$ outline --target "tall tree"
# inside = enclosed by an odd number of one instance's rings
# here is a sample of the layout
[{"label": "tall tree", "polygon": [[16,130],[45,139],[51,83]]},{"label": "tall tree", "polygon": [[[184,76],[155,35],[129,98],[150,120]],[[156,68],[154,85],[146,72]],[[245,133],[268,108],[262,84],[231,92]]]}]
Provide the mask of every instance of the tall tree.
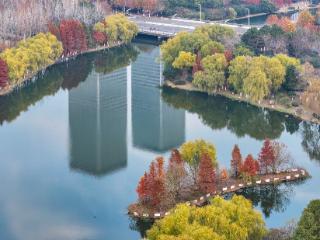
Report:
[{"label": "tall tree", "polygon": [[232,152],[231,167],[232,176],[237,178],[238,177],[240,176],[240,172],[242,163],[242,156],[239,148],[238,145],[235,145]]},{"label": "tall tree", "polygon": [[185,164],[181,157],[180,153],[177,149],[173,149],[171,153],[171,156],[169,160],[169,164],[168,169],[166,173],[166,187],[168,192],[174,199],[178,198],[183,185],[183,181],[187,174],[185,168]]},{"label": "tall tree", "polygon": [[213,193],[215,189],[215,170],[209,155],[205,153],[201,157],[198,174],[198,179],[197,183],[200,190],[204,193]]},{"label": "tall tree", "polygon": [[272,144],[270,140],[268,139],[266,139],[263,144],[261,151],[260,151],[258,160],[262,171],[267,174],[274,164],[275,160],[275,156]]},{"label": "tall tree", "polygon": [[151,162],[149,170],[149,172],[144,174],[144,175],[140,180],[136,190],[137,194],[138,192],[139,201],[147,206],[151,207],[160,208],[165,195],[165,173],[163,165],[164,164],[163,159],[162,157],[158,157],[155,161]]}]

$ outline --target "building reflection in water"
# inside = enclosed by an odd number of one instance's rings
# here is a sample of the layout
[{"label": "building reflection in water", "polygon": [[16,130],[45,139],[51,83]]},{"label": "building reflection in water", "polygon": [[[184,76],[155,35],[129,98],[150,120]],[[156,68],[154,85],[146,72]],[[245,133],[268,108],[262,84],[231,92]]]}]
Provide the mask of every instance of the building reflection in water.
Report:
[{"label": "building reflection in water", "polygon": [[70,136],[70,165],[72,169],[76,169],[91,174],[98,176],[104,175],[112,171],[125,167],[127,164],[127,144],[126,140],[127,126],[127,66],[107,74],[101,74],[93,71],[86,80],[77,87],[69,91],[69,114]]},{"label": "building reflection in water", "polygon": [[132,134],[134,147],[160,153],[165,152],[173,148],[180,146],[185,140],[185,110],[175,109],[161,100],[161,89],[158,88],[162,83],[163,79],[162,72],[162,65],[159,63],[160,51],[159,47],[149,45],[148,49],[144,49],[139,55],[137,59],[132,65],[132,87]]}]

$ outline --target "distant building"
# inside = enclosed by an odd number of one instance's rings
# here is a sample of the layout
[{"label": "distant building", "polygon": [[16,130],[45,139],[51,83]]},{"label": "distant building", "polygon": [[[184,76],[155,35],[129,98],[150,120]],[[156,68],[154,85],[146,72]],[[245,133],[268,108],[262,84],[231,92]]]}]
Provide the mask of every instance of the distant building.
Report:
[{"label": "distant building", "polygon": [[109,74],[100,74],[93,71],[88,77],[86,81],[81,83],[78,87],[69,91],[69,114],[70,136],[70,164],[71,168],[83,171],[97,176],[106,174],[112,171],[125,167],[127,164],[127,144],[126,140],[127,126],[127,68],[122,68]]},{"label": "distant building", "polygon": [[159,153],[165,152],[173,148],[180,146],[185,140],[185,111],[174,109],[161,100],[161,89],[157,88],[163,83],[162,68],[162,64],[159,63],[160,51],[159,47],[149,45],[149,49],[145,49],[140,54],[137,59],[132,65],[132,134],[134,147],[140,148]]}]

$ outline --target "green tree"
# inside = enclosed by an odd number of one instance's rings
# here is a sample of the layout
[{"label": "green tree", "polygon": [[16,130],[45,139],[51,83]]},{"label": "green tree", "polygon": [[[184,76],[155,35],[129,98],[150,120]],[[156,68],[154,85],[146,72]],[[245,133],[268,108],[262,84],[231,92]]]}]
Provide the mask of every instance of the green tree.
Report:
[{"label": "green tree", "polygon": [[229,70],[229,74],[228,83],[233,87],[235,91],[239,93],[243,91],[243,85],[244,79],[248,76],[250,67],[251,57],[242,56],[238,56],[230,62],[230,65],[228,69]]},{"label": "green tree", "polygon": [[308,204],[307,208],[305,208],[299,221],[298,224],[297,228],[294,235],[294,240],[302,240],[300,239],[308,240],[319,240],[320,238],[320,200],[313,200]]},{"label": "green tree", "polygon": [[276,92],[281,86],[284,82],[285,81],[286,69],[277,58],[273,57],[274,58],[265,58],[263,62],[264,62],[264,70],[268,79],[271,81],[272,85],[271,87],[273,92]]},{"label": "green tree", "polygon": [[201,62],[204,70],[203,73],[201,73],[195,74],[195,77],[193,83],[196,87],[198,87],[203,90],[208,91],[212,91],[217,89],[218,88],[223,86],[225,82],[225,72],[227,65],[227,61],[224,55],[225,54],[217,53],[216,54],[203,58]]},{"label": "green tree", "polygon": [[245,199],[244,197],[235,195],[231,200],[225,200],[221,197],[217,197],[212,200],[211,204],[201,208],[198,208],[194,206],[188,206],[184,204],[178,205],[173,213],[158,221],[157,221],[147,233],[148,240],[157,240],[172,239],[176,240],[180,239],[187,240],[242,240],[261,240],[266,233],[265,223],[264,222],[261,213],[260,213],[253,209],[251,202]]},{"label": "green tree", "polygon": [[180,151],[182,159],[187,163],[191,173],[194,181],[196,182],[197,174],[200,161],[202,155],[204,154],[208,154],[208,155],[212,161],[214,167],[216,167],[217,166],[216,149],[214,145],[210,143],[203,140],[197,140],[193,141],[190,141],[185,143],[180,147]]},{"label": "green tree", "polygon": [[237,46],[233,53],[235,53],[233,54],[237,57],[238,56],[253,56],[254,54],[250,49],[242,45],[238,45],[240,46]]},{"label": "green tree", "polygon": [[243,86],[243,90],[245,94],[249,96],[251,100],[255,101],[259,101],[269,95],[270,91],[271,81],[267,78],[266,74],[258,67],[256,66],[250,68],[248,76],[244,79]]},{"label": "green tree", "polygon": [[224,47],[221,43],[214,41],[209,41],[209,42],[202,46],[200,51],[201,55],[203,58],[207,56],[212,55],[216,53],[224,53],[225,48]]}]

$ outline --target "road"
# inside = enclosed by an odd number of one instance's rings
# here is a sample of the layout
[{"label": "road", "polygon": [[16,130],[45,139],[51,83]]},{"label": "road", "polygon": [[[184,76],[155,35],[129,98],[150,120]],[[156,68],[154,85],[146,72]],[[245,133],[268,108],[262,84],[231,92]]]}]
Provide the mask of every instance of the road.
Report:
[{"label": "road", "polygon": [[240,35],[247,31],[251,26],[242,26],[224,23],[211,22],[207,22],[192,20],[174,18],[152,17],[148,17],[135,15],[130,17],[130,19],[135,22],[138,26],[140,32],[147,34],[158,36],[164,36],[168,37],[173,36],[180,32],[185,31],[191,32],[197,27],[201,26],[205,24],[218,24],[222,26],[227,26],[232,28]]}]

